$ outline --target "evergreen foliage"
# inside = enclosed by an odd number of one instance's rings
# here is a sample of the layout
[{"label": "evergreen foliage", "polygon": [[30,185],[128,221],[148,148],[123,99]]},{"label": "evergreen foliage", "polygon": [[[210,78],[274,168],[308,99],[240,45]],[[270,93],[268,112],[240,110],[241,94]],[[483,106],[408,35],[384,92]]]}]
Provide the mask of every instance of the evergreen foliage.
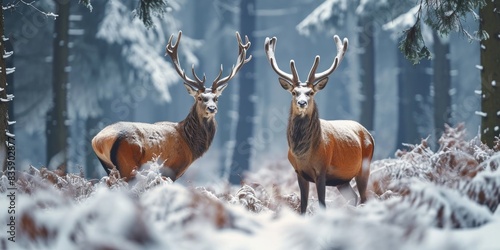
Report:
[{"label": "evergreen foliage", "polygon": [[423,22],[442,35],[447,35],[453,31],[461,33],[471,40],[485,40],[489,35],[483,31],[476,31],[471,34],[464,26],[463,23],[468,15],[471,13],[475,20],[479,20],[479,17],[475,10],[482,7],[486,4],[485,0],[441,0],[437,1],[431,0],[421,0],[418,6],[417,19],[414,25],[404,31],[401,39],[399,48],[406,58],[416,64],[422,59],[430,59],[430,53],[425,44],[422,34],[421,26]]},{"label": "evergreen foliage", "polygon": [[[161,17],[172,10],[172,6],[170,4],[167,0],[140,0],[137,8],[135,12],[136,17],[138,17],[144,24],[148,28],[154,27],[153,16],[157,16]],[[82,0],[85,1],[87,0]]]}]

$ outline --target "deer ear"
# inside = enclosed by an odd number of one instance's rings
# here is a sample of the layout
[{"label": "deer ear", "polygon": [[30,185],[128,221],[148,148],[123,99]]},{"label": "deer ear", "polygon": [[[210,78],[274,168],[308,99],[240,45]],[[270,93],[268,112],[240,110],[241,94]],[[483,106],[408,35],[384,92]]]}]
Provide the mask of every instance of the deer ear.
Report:
[{"label": "deer ear", "polygon": [[195,97],[198,91],[198,89],[186,83],[184,83],[184,85],[186,88],[189,94],[190,95],[194,97]]},{"label": "deer ear", "polygon": [[285,79],[280,77],[279,80],[279,82],[283,89],[284,89],[291,92],[293,88],[293,84],[289,81]]},{"label": "deer ear", "polygon": [[323,89],[326,85],[328,81],[328,77],[324,78],[319,81],[315,84],[313,88],[314,88],[315,91],[319,91]]}]

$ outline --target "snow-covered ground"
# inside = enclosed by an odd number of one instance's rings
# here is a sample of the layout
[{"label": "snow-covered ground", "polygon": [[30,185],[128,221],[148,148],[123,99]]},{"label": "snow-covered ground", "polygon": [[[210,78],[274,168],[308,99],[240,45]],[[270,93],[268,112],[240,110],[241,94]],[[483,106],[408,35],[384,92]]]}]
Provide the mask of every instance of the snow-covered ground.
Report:
[{"label": "snow-covered ground", "polygon": [[112,175],[94,184],[73,173],[62,177],[51,171],[32,168],[26,172],[18,173],[16,196],[16,243],[9,241],[7,233],[10,218],[5,205],[9,203],[7,178],[3,175],[0,180],[0,219],[3,225],[0,240],[0,249],[235,249],[489,249],[500,249],[500,212],[498,208],[500,201],[500,152],[483,147],[478,140],[465,141],[463,128],[449,128],[440,141],[441,148],[434,153],[427,146],[425,140],[420,145],[410,145],[408,151],[397,152],[396,157],[373,162],[370,189],[370,198],[366,204],[356,207],[349,206],[334,188],[327,189],[327,209],[319,209],[312,185],[308,212],[304,217],[296,213],[300,202],[294,173],[287,162],[278,162],[264,166],[246,177],[246,184],[240,187],[230,187],[224,183],[214,187],[189,188],[160,178],[155,163],[141,171],[134,182],[126,183]]}]

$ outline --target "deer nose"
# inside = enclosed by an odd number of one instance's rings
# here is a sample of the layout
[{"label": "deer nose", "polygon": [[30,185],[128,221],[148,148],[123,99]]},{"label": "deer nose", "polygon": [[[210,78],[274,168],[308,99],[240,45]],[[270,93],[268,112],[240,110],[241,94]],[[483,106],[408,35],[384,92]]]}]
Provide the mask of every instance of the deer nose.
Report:
[{"label": "deer nose", "polygon": [[296,103],[302,108],[305,107],[307,104],[308,103],[304,100],[300,100]]},{"label": "deer nose", "polygon": [[208,106],[207,108],[209,112],[214,113],[217,111],[217,107],[214,105],[210,105],[212,106]]}]

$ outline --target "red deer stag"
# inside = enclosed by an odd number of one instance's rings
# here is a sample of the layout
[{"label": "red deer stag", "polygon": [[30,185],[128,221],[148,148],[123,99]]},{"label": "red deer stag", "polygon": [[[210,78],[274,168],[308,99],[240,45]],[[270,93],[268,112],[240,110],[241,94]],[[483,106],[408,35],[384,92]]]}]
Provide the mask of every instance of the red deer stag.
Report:
[{"label": "red deer stag", "polygon": [[337,54],[331,66],[324,72],[316,73],[320,59],[317,55],[305,83],[300,81],[294,61],[290,60],[291,74],[286,73],[278,67],[275,56],[277,37],[265,39],[265,51],[273,70],[278,74],[280,85],[292,94],[292,100],[287,131],[287,136],[289,148],[288,159],[296,172],[301,195],[301,214],[306,212],[308,202],[309,182],[316,183],[319,204],[325,207],[325,186],[336,186],[343,196],[354,205],[358,203],[358,197],[350,184],[350,179],[355,178],[362,203],[366,201],[366,189],[370,171],[369,167],[374,148],[374,141],[369,131],[357,122],[344,120],[328,121],[319,118],[317,106],[314,100],[315,94],[324,88],[328,81],[328,76],[336,70],[343,58],[348,46],[348,39],[344,39],[343,44],[338,36],[334,36],[337,48]]},{"label": "red deer stag", "polygon": [[206,76],[202,80],[196,75],[193,64],[192,71],[194,79],[187,77],[179,62],[178,55],[178,48],[183,32],[179,31],[177,42],[172,44],[173,34],[170,38],[166,47],[166,55],[170,56],[175,67],[176,72],[180,75],[189,94],[194,97],[195,102],[186,118],[182,121],[177,123],[171,122],[160,122],[151,124],[132,122],[119,122],[108,126],[98,133],[92,140],[92,147],[108,175],[111,169],[116,168],[122,177],[129,180],[134,176],[133,172],[147,162],[155,158],[163,160],[160,171],[163,176],[170,178],[174,181],[183,175],[192,162],[203,155],[208,149],[213,139],[216,129],[216,122],[214,117],[217,111],[218,98],[231,80],[242,67],[246,63],[252,59],[250,55],[247,59],[246,54],[251,44],[246,36],[244,45],[238,32],[236,33],[239,49],[239,54],[236,62],[228,76],[221,78],[223,70],[222,65],[219,73],[210,88],[204,86]]}]

